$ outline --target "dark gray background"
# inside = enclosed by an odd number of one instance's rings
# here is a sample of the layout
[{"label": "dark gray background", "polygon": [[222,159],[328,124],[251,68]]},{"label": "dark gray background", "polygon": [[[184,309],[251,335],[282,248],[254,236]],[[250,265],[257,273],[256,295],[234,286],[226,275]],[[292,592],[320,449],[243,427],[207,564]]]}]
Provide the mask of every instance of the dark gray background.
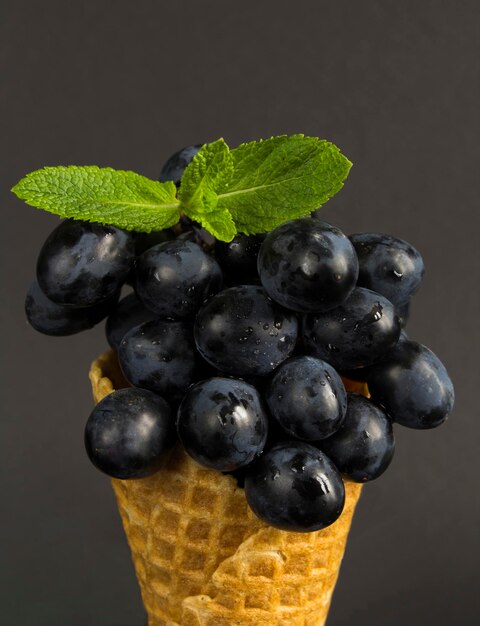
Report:
[{"label": "dark gray background", "polygon": [[325,218],[347,231],[384,231],[411,241],[424,255],[428,273],[414,304],[409,333],[432,348],[446,364],[456,385],[457,403],[451,419],[437,431],[419,432],[397,428],[397,454],[391,468],[380,480],[366,487],[356,515],[328,626],[462,626],[478,623],[478,462],[478,380],[479,258],[478,254],[479,78],[479,4],[474,1],[251,1],[138,1],[90,2],[3,0],[1,10],[0,54],[3,80],[0,118],[2,219],[1,338],[2,432],[2,568],[0,622],[20,626],[143,626],[143,614],[133,572],[108,480],[89,465],[83,447],[83,427],[92,405],[87,375],[90,361],[106,347],[102,328],[69,338],[51,339],[35,333],[24,322],[23,301],[41,243],[58,220],[17,201],[7,190],[24,174],[45,164],[95,164],[131,169],[156,178],[162,163],[176,148],[224,136],[230,144],[274,134],[305,132],[337,143],[355,164],[343,191],[323,209]]}]

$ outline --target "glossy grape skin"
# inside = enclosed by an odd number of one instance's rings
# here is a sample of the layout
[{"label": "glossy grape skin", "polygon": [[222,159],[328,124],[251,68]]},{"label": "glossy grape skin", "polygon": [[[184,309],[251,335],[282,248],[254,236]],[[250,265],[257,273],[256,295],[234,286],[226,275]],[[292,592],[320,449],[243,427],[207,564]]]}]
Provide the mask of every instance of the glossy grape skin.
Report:
[{"label": "glossy grape skin", "polygon": [[[149,233],[135,232],[133,233],[134,239],[135,256],[137,257],[150,248],[158,244],[175,239],[175,235],[171,229],[166,229],[161,231],[153,231]],[[135,274],[135,260],[130,272],[125,281],[127,285],[133,286]]]},{"label": "glossy grape skin", "polygon": [[194,157],[199,151],[203,144],[198,144],[185,147],[175,153],[167,160],[162,169],[159,178],[160,182],[173,181],[178,187],[180,184],[181,178],[186,168],[193,159]]},{"label": "glossy grape skin", "polygon": [[114,391],[98,403],[88,419],[85,431],[85,444],[88,456],[94,465],[101,471],[112,477],[122,479],[132,479],[143,478],[151,475],[160,469],[165,453],[171,442],[171,434],[174,423],[172,412],[167,402],[161,397],[145,389],[129,388]]},{"label": "glossy grape skin", "polygon": [[244,285],[224,290],[206,302],[197,315],[194,328],[195,339],[198,351],[212,366],[225,373],[238,377],[261,376],[272,371],[293,352],[297,338],[298,326],[295,316],[291,313],[282,309],[270,299],[261,287],[253,285]]},{"label": "glossy grape skin", "polygon": [[[153,231],[149,233],[133,232],[134,240],[135,256],[137,257],[150,248],[158,244],[175,239],[174,232],[170,229],[166,229],[161,231]],[[133,286],[134,280],[135,261],[129,275],[125,281],[126,284]]]},{"label": "glossy grape skin", "polygon": [[396,306],[402,307],[419,288],[424,272],[424,264],[421,255],[412,245],[405,241],[388,235],[373,233],[351,234],[350,239],[357,253],[359,264],[358,286],[362,286],[375,291],[385,296]]},{"label": "glossy grape skin", "polygon": [[360,395],[349,392],[347,410],[344,422],[338,431],[318,444],[321,449],[330,458],[341,473],[347,475],[351,480],[362,483],[378,478],[387,468],[392,460],[395,448],[395,443],[391,421],[385,413],[371,401]]},{"label": "glossy grape skin", "polygon": [[257,269],[257,259],[260,248],[265,238],[264,234],[248,236],[244,234],[237,234],[231,242],[216,241],[215,246],[215,256],[222,269],[227,280],[232,283],[239,284],[251,284],[259,281]]},{"label": "glossy grape skin", "polygon": [[407,333],[403,328],[402,330],[399,337],[398,342],[409,341],[409,337]]},{"label": "glossy grape skin", "polygon": [[190,228],[184,231],[177,236],[177,241],[190,241],[197,244],[205,251],[211,255],[213,251],[215,243],[215,237],[205,229],[194,223],[192,223]]},{"label": "glossy grape skin", "polygon": [[119,289],[128,277],[134,258],[134,242],[132,234],[114,227],[80,221],[64,220],[47,238],[39,254],[37,265],[37,277],[40,287],[47,297],[59,304],[81,307],[95,305],[111,298]]},{"label": "glossy grape skin", "polygon": [[124,336],[118,350],[120,366],[126,378],[132,385],[150,390],[164,397],[168,402],[173,403],[180,401],[185,391],[195,379],[196,367],[194,347],[190,329],[182,322],[159,320],[154,320],[135,327]]},{"label": "glossy grape skin", "polygon": [[309,441],[316,441],[332,435],[343,423],[347,406],[347,395],[341,379],[335,370],[326,362],[316,358],[307,356],[298,356],[289,359],[281,364],[275,372],[266,394],[266,400],[272,414],[286,432],[297,438]]},{"label": "glossy grape skin", "polygon": [[40,288],[35,279],[27,292],[25,303],[25,311],[28,321],[33,328],[40,333],[52,336],[68,336],[92,328],[107,316],[114,307],[118,298],[118,293],[107,301],[90,307],[77,308],[62,306],[47,298]]},{"label": "glossy grape skin", "polygon": [[292,310],[306,313],[323,311],[336,307],[346,299],[353,289],[358,275],[358,261],[352,245],[347,237],[338,229],[317,219],[303,218],[282,224],[268,234],[260,249],[258,257],[258,271],[263,287],[272,298],[283,306]]},{"label": "glossy grape skin", "polygon": [[201,247],[192,242],[175,240],[154,246],[138,257],[136,265],[134,286],[137,295],[144,305],[160,317],[176,319],[186,319],[195,315],[205,299],[221,289],[223,278],[221,270],[214,258],[204,252]]},{"label": "glossy grape skin", "polygon": [[400,324],[393,305],[381,295],[363,288],[356,288],[343,304],[327,312],[305,316],[303,322],[303,340],[307,352],[329,363],[338,370],[345,370],[369,365],[380,358],[396,344],[401,330]]},{"label": "glossy grape skin", "polygon": [[408,322],[410,317],[411,305],[411,300],[407,300],[407,301],[401,304],[395,306],[395,310],[402,328],[405,328]]},{"label": "glossy grape skin", "polygon": [[429,429],[440,425],[446,420],[454,405],[454,390],[453,385],[444,366],[435,354],[426,347],[418,343],[406,340],[398,343],[396,347],[389,352],[385,359],[370,367],[367,372],[367,380],[372,399],[376,403],[384,407],[389,416],[396,422],[404,426],[417,429]]},{"label": "glossy grape skin", "polygon": [[216,377],[198,383],[188,390],[179,408],[177,418],[177,429],[179,437],[187,453],[203,466],[222,471],[232,471],[251,463],[264,449],[268,428],[268,419],[260,396],[256,389],[243,381],[226,378]]},{"label": "glossy grape skin", "polygon": [[156,245],[172,240],[176,237],[171,229],[167,229],[160,231],[153,231],[149,233],[135,233],[134,239],[135,243],[135,252],[136,256],[140,256],[143,252]]},{"label": "glossy grape skin", "polygon": [[135,293],[131,293],[122,299],[118,303],[108,316],[105,327],[106,337],[109,344],[114,350],[117,350],[125,334],[134,327],[156,318],[155,314],[144,306],[139,300]]},{"label": "glossy grape skin", "polygon": [[247,473],[245,480],[245,494],[249,505],[255,514],[266,523],[278,529],[296,532],[310,532],[327,527],[338,519],[344,507],[345,493],[343,482],[339,472],[325,454],[311,445],[303,442],[286,442],[277,445],[264,454]]},{"label": "glossy grape skin", "polygon": [[[341,376],[354,381],[366,383],[368,379],[368,373],[374,365],[345,370],[340,371]],[[401,342],[410,340],[405,330],[402,329],[397,344],[390,350],[395,350],[396,346]],[[388,359],[389,351],[380,359],[380,362]]]}]

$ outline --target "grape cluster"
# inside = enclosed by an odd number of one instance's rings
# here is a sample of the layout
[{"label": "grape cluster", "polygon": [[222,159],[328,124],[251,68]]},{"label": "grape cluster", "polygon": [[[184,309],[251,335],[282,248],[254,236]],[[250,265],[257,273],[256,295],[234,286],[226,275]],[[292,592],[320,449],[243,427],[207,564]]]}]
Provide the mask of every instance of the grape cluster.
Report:
[{"label": "grape cluster", "polygon": [[[303,532],[321,529],[333,523],[342,512],[345,497],[344,478],[363,483],[377,478],[389,467],[394,451],[393,423],[424,430],[443,423],[453,408],[454,388],[442,363],[428,348],[409,339],[404,331],[411,297],[420,285],[424,270],[421,255],[407,242],[382,234],[345,235],[337,228],[312,217],[287,222],[266,235],[238,235],[230,244],[210,239],[196,224],[185,221],[174,229],[148,235],[125,232],[117,228],[66,219],[47,239],[38,258],[37,276],[26,298],[26,314],[34,329],[50,335],[68,335],[91,327],[106,317],[106,338],[117,354],[122,371],[132,387],[113,392],[96,406],[86,424],[85,445],[93,465],[112,477],[124,479],[147,477],[160,469],[167,450],[178,441],[198,464],[236,477],[252,510],[263,520],[280,529]],[[173,155],[160,177],[180,184],[181,172],[198,148],[192,147]],[[370,398],[346,391],[345,378],[368,383]],[[119,301],[120,289],[129,283],[134,290]]]}]

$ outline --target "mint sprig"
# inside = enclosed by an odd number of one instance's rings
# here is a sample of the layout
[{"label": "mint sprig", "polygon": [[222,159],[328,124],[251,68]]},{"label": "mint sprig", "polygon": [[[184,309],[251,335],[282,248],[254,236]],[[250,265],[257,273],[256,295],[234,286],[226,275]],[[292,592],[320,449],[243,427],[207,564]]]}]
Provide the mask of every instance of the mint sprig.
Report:
[{"label": "mint sprig", "polygon": [[231,151],[223,139],[204,145],[183,173],[179,194],[172,182],[161,183],[132,172],[91,166],[47,167],[28,174],[11,190],[29,205],[57,214],[62,217],[114,225],[124,229],[145,232],[165,229],[177,223],[182,213],[201,224],[220,240],[229,241],[239,232],[250,234],[267,232],[288,220],[307,215],[319,207],[340,190],[348,174],[351,164],[336,146],[326,141],[301,135],[291,135],[243,144]]}]

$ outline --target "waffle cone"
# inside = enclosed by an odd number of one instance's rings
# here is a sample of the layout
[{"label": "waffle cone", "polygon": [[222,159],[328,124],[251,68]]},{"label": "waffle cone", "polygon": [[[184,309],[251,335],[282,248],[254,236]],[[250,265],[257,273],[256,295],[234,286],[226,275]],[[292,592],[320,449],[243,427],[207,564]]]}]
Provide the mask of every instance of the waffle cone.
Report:
[{"label": "waffle cone", "polygon": [[[277,530],[257,519],[247,505],[243,491],[232,477],[198,466],[179,446],[173,450],[162,469],[152,477],[136,480],[111,480],[130,547],[150,626],[324,626],[344,551],[355,507],[361,491],[361,485],[347,480],[345,509],[339,519],[325,530],[308,533],[296,533]],[[90,375],[95,401],[99,401],[115,389],[126,386],[113,351],[102,354],[92,365]],[[351,389],[365,393],[365,388],[353,382]]]}]

